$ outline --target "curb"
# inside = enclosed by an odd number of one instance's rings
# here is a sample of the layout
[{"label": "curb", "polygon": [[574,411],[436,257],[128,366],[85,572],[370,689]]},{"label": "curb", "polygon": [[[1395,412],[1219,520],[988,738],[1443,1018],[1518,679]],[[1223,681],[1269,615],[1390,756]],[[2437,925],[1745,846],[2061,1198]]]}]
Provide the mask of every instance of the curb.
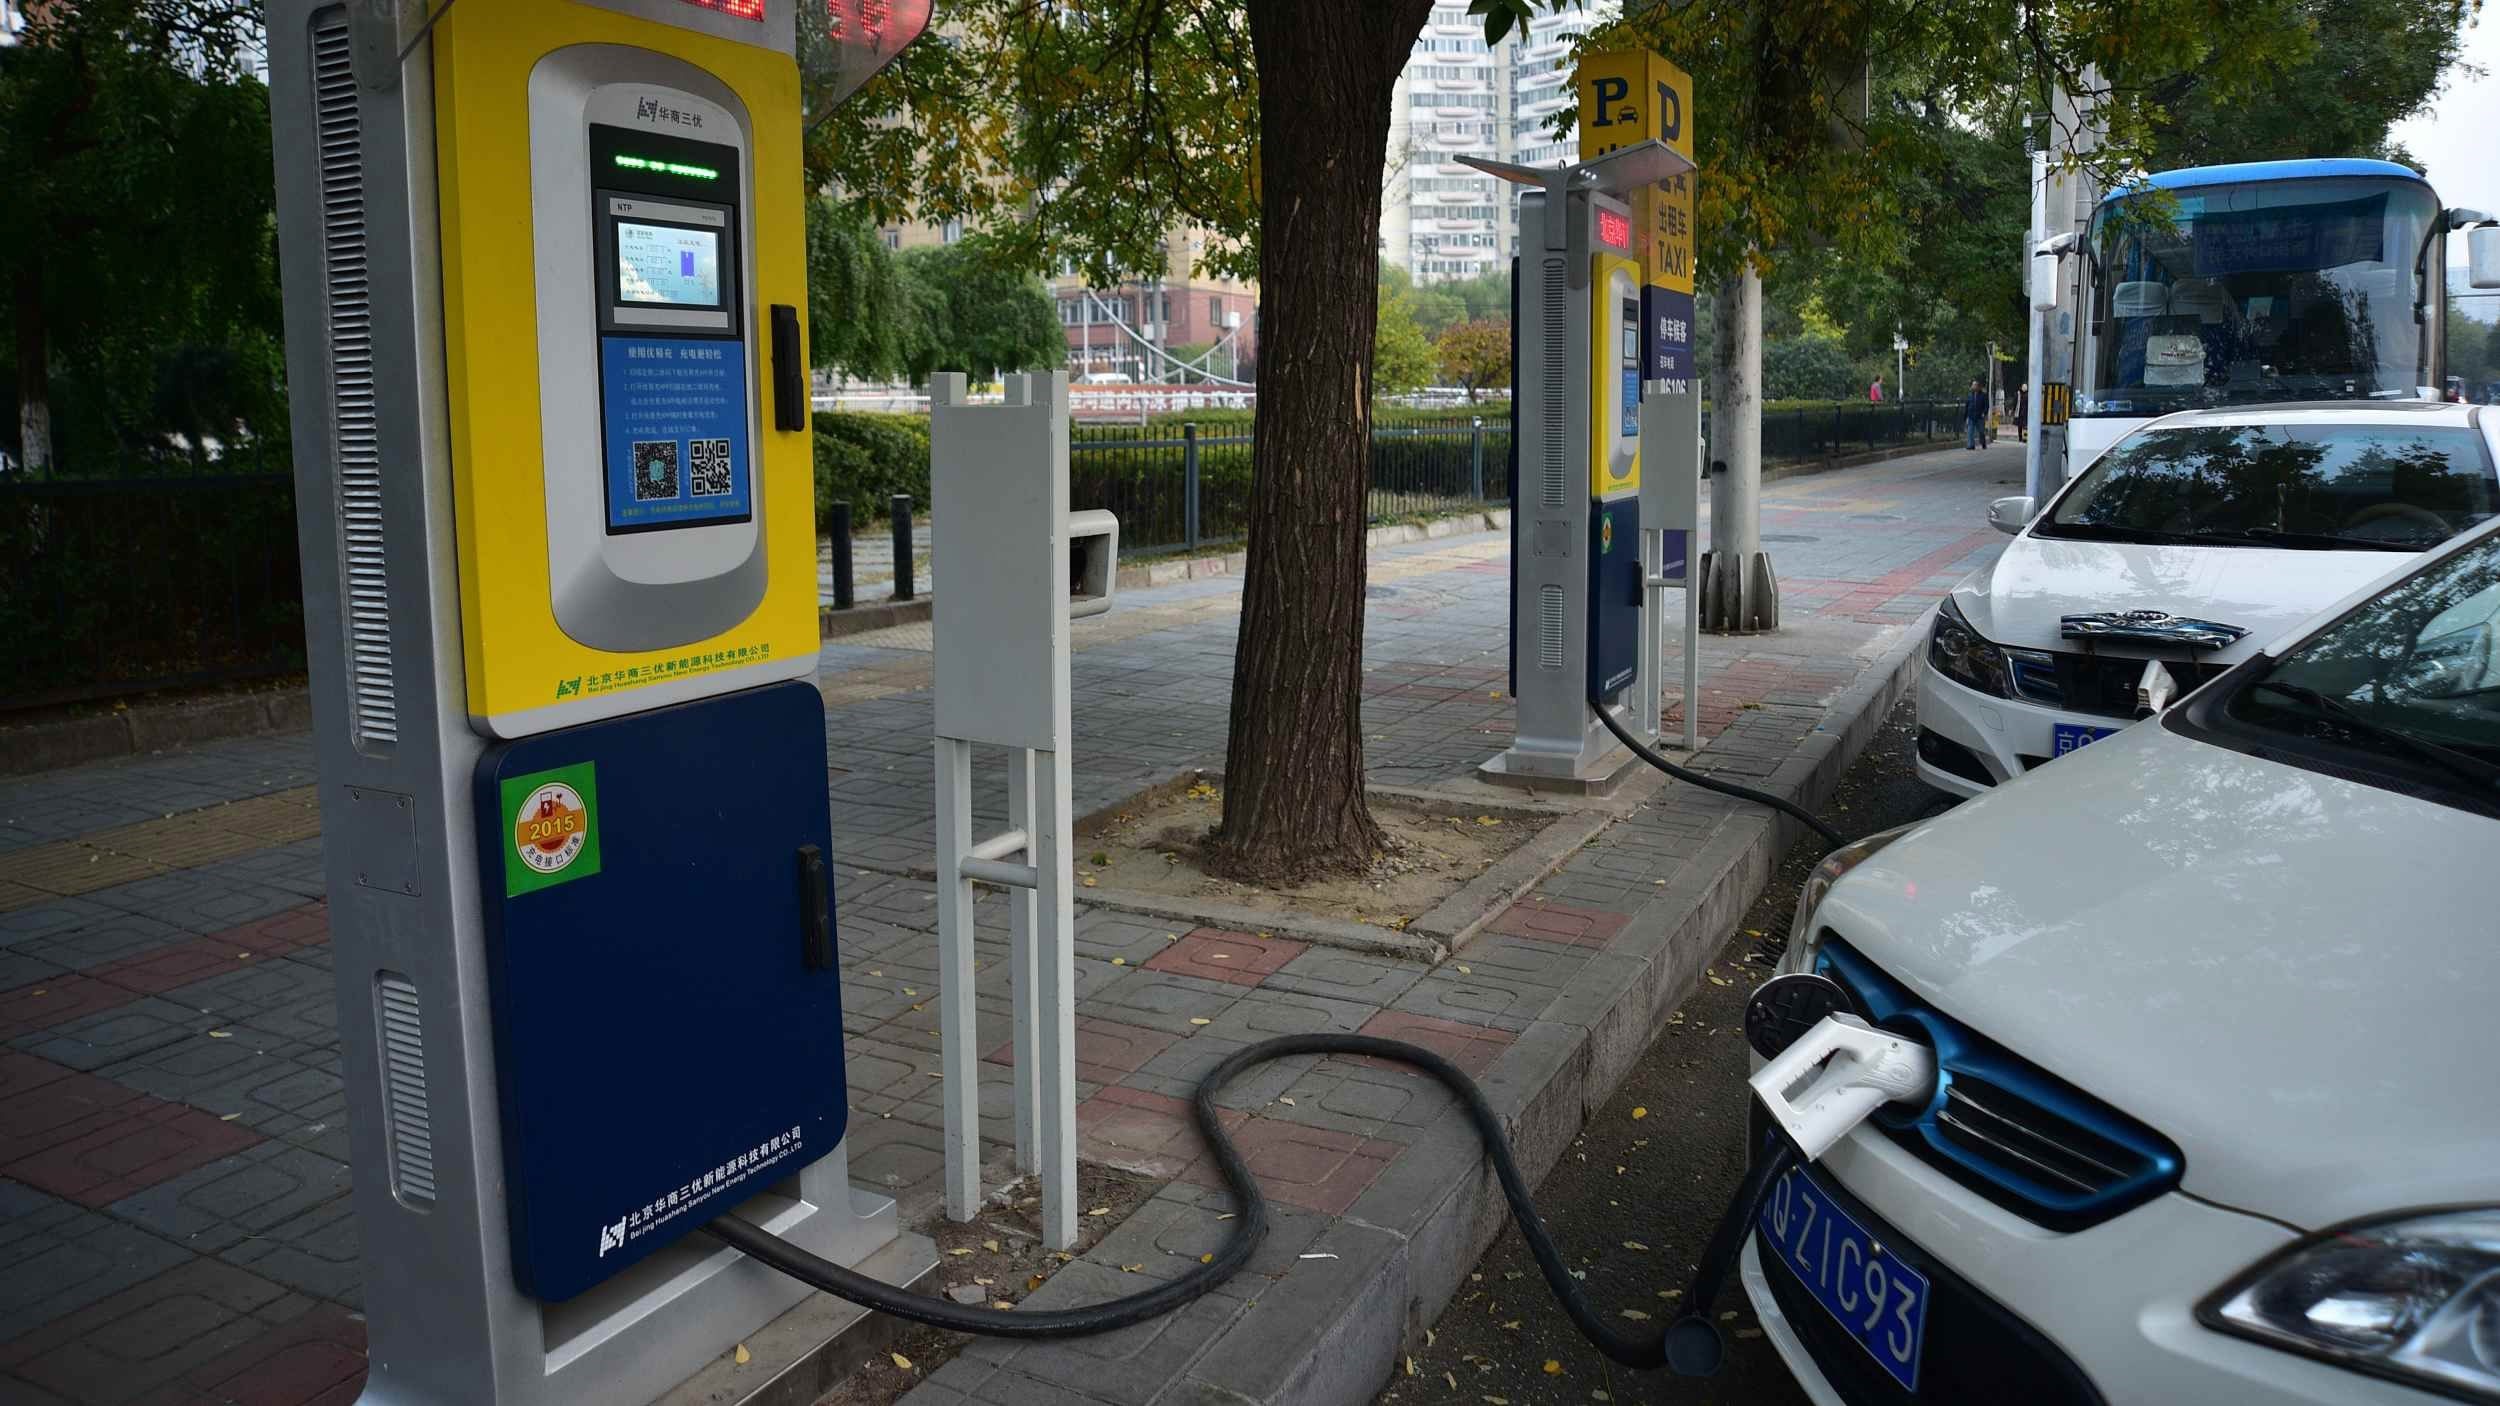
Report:
[{"label": "curb", "polygon": [[[1780,856],[1805,830],[1799,822],[1694,788],[1679,788],[1661,802],[1727,819],[1701,847],[1685,876],[1661,891],[1512,1044],[1479,1082],[1508,1130],[1523,1173],[1534,1186],[1558,1163],[1589,1116],[1611,1095],[1719,948],[1720,940],[1764,889]],[[1453,1108],[1392,1164],[1329,1231],[1332,1241],[1371,1242],[1362,1273],[1330,1286],[1329,1303],[1310,1305],[1310,1340],[1272,1345],[1280,1359],[1299,1362],[1283,1379],[1253,1392],[1185,1373],[1162,1399],[1255,1406],[1362,1406],[1391,1380],[1398,1354],[1422,1335],[1465,1286],[1467,1271],[1508,1223],[1507,1207],[1471,1124]],[[1811,806],[1826,799],[1914,679],[1924,619],[1912,623],[1826,711],[1826,718],[1761,785]]]},{"label": "curb", "polygon": [[312,724],[308,690],[298,687],[263,692],[216,696],[181,702],[146,704],[106,714],[0,728],[0,775],[26,774],[155,751],[184,744],[239,736],[307,730]]},{"label": "curb", "polygon": [[932,618],[933,596],[924,592],[910,601],[857,604],[848,609],[819,606],[820,638],[829,640],[905,624],[926,622]]}]

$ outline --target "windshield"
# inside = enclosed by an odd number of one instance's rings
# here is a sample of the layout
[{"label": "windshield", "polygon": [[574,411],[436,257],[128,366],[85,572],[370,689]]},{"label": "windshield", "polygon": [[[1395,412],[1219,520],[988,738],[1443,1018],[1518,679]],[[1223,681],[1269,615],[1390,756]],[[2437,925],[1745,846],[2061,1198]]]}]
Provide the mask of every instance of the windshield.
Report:
[{"label": "windshield", "polygon": [[[2433,383],[2425,330],[2415,317],[2424,244],[2440,218],[2436,197],[2425,184],[2390,178],[2303,178],[2209,186],[2106,202],[2094,217],[2090,349],[2074,414],[2152,416],[2183,408],[2274,400],[2416,396]],[[2175,223],[2152,220],[2164,198],[2175,203]]]},{"label": "windshield", "polygon": [[2478,430],[2455,426],[2261,424],[2147,428],[2124,438],[2090,467],[2034,531],[2035,536],[2193,542],[2214,545],[2425,549],[2492,516],[2500,507],[2500,493]]},{"label": "windshield", "polygon": [[2283,737],[2325,743],[2341,751],[2377,754],[2407,771],[2493,799],[2500,758],[2500,662],[2492,642],[2500,624],[2500,538],[2487,538],[2393,586],[2310,638],[2229,699],[2230,719]]}]

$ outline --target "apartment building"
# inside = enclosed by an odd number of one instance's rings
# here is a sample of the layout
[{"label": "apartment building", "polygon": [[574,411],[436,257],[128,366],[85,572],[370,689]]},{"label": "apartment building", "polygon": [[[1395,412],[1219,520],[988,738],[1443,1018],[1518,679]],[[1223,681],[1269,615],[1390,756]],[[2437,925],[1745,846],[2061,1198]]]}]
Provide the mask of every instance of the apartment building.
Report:
[{"label": "apartment building", "polygon": [[1465,278],[1506,266],[1517,247],[1516,201],[1507,184],[1456,162],[1464,154],[1538,165],[1560,164],[1574,158],[1574,141],[1548,135],[1555,115],[1572,105],[1573,48],[1580,37],[1615,17],[1620,0],[1606,0],[1537,15],[1529,25],[1489,47],[1483,40],[1483,22],[1460,2],[1435,4],[1395,89],[1385,171],[1380,253],[1424,283]]}]

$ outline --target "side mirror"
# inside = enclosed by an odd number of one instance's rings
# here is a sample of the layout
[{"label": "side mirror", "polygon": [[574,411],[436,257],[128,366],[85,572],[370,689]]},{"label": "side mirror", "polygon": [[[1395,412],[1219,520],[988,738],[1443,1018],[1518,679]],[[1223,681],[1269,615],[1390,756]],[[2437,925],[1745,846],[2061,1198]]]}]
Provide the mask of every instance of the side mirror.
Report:
[{"label": "side mirror", "polygon": [[2008,496],[1991,501],[1987,513],[1988,524],[1998,531],[2010,535],[2019,534],[2034,514],[2036,501],[2030,496]]},{"label": "side mirror", "polygon": [[2486,225],[2467,231],[2470,285],[2477,289],[2500,289],[2500,226]]},{"label": "side mirror", "polygon": [[1068,516],[1069,578],[1069,618],[1079,619],[1109,611],[1115,594],[1118,551],[1118,522],[1113,512],[1097,509],[1071,512]]},{"label": "side mirror", "polygon": [[2059,259],[2054,253],[2038,253],[2031,259],[2030,298],[2034,311],[2052,311],[2059,303]]}]

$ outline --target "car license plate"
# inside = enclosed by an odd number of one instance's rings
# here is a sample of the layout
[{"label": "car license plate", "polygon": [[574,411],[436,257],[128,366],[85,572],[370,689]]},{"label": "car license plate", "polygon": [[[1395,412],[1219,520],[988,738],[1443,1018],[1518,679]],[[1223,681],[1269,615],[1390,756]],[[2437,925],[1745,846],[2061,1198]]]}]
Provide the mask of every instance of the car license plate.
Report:
[{"label": "car license plate", "polygon": [[1782,1256],[1808,1291],[1905,1390],[1916,1391],[1929,1281],[1888,1251],[1799,1171],[1791,1170],[1776,1183],[1759,1216],[1759,1230],[1768,1249]]},{"label": "car license plate", "polygon": [[2063,723],[2053,724],[2053,757],[2066,755],[2092,742],[2114,735],[2119,729]]}]

